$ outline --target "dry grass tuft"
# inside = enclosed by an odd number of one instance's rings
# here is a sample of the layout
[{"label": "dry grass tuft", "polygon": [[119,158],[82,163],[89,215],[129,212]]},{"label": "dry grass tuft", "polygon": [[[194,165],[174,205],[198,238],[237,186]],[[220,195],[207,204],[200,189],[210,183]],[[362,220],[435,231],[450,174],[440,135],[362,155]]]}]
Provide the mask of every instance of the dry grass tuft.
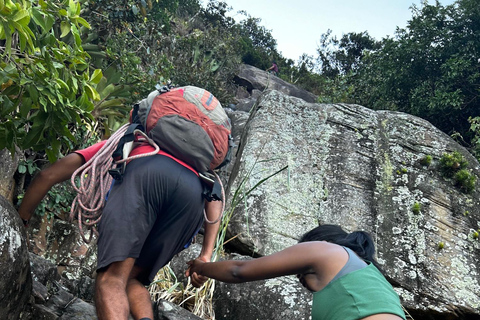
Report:
[{"label": "dry grass tuft", "polygon": [[148,288],[151,296],[152,300],[156,302],[162,299],[176,304],[184,308],[203,319],[210,320],[214,320],[215,318],[212,301],[215,284],[214,280],[210,279],[200,288],[196,288],[192,286],[189,278],[186,287],[182,283],[178,281],[173,271],[168,264],[158,272],[153,282]]}]

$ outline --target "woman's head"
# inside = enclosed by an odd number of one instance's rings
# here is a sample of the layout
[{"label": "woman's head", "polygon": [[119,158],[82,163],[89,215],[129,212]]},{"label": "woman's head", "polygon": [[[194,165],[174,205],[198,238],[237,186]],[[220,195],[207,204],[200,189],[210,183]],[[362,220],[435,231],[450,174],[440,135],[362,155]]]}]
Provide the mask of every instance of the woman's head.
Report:
[{"label": "woman's head", "polygon": [[364,231],[355,231],[351,233],[346,232],[339,226],[326,224],[315,228],[303,235],[299,241],[299,242],[320,241],[325,241],[347,247],[351,249],[359,255],[362,259],[370,261],[380,270],[379,266],[374,257],[375,253],[375,245],[370,235]]}]

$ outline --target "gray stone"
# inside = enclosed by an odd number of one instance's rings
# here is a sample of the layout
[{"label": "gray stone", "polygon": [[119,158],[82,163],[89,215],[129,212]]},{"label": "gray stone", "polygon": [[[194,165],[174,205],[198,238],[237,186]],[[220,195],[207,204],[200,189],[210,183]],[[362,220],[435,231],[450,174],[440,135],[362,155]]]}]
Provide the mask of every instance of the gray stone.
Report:
[{"label": "gray stone", "polygon": [[202,318],[196,316],[185,309],[175,304],[165,300],[161,300],[156,303],[154,320],[201,320]]},{"label": "gray stone", "polygon": [[72,303],[65,307],[65,309],[61,317],[59,317],[59,320],[88,320],[97,319],[95,306],[79,299],[75,299]]},{"label": "gray stone", "polygon": [[0,195],[4,197],[12,203],[15,190],[15,184],[14,175],[17,169],[21,156],[19,152],[17,152],[12,156],[9,150],[5,149],[0,150]]},{"label": "gray stone", "polygon": [[[328,223],[340,224],[348,231],[360,229],[371,233],[378,247],[378,259],[410,313],[441,313],[446,317],[458,314],[480,314],[479,281],[480,244],[473,234],[480,228],[480,193],[479,186],[480,168],[476,159],[448,136],[420,118],[397,112],[375,111],[356,105],[334,105],[312,104],[273,90],[264,93],[244,129],[235,164],[230,177],[229,206],[236,206],[230,222],[229,237],[237,236],[233,242],[239,252],[263,255],[270,254],[296,243],[301,235],[319,224]],[[467,194],[442,175],[437,165],[443,153],[459,151],[469,163],[468,169],[477,177],[477,185],[472,193]],[[246,201],[234,202],[233,193],[242,189],[250,193]],[[433,163],[428,167],[421,165],[421,161],[427,154],[433,158]],[[422,205],[419,213],[411,209],[416,202]],[[446,243],[439,251],[438,242]]]},{"label": "gray stone", "polygon": [[22,222],[13,206],[2,196],[0,196],[0,272],[0,319],[11,320],[17,320],[29,299],[32,292],[32,281],[26,243],[26,234]]},{"label": "gray stone", "polygon": [[[315,95],[307,91],[285,81],[264,71],[252,66],[244,64],[240,66],[239,71],[234,80],[239,85],[245,88],[254,99],[259,95],[253,90],[262,91],[269,89],[276,90],[290,96],[299,98],[307,102],[316,102],[317,98]],[[244,95],[240,96],[244,98]]]},{"label": "gray stone", "polygon": [[[300,319],[309,320],[311,311],[311,293],[306,290],[299,282],[295,276],[288,276],[271,279],[238,284],[229,284],[216,281],[215,285],[214,300],[215,318],[232,320],[235,319],[267,319],[271,320]],[[227,258],[237,260],[246,260],[252,257],[234,255]]]}]

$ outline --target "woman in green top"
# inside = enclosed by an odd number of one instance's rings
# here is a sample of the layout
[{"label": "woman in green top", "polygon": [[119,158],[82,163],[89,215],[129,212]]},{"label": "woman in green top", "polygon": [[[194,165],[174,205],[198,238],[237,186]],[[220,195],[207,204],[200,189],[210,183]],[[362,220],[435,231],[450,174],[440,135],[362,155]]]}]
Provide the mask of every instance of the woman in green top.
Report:
[{"label": "woman in green top", "polygon": [[374,257],[375,249],[372,239],[368,233],[361,231],[347,233],[340,227],[336,225],[322,225],[306,233],[297,244],[272,255],[250,260],[237,261],[231,260],[208,263],[197,259],[188,262],[189,266],[186,275],[191,277],[194,286],[201,286],[204,282],[206,276],[223,282],[234,283],[253,281],[288,275],[296,274],[301,284],[313,293],[312,320],[355,320],[359,319],[378,320],[397,320],[406,319],[398,296],[382,274]]}]

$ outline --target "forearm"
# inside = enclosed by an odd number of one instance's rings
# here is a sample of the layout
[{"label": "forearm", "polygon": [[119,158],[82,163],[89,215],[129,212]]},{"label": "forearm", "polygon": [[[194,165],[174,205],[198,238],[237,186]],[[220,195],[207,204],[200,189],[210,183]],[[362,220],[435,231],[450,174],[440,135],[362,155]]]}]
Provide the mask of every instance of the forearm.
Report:
[{"label": "forearm", "polygon": [[49,180],[41,177],[42,173],[39,174],[31,183],[27,189],[24,196],[22,201],[18,210],[20,217],[24,220],[30,220],[36,208],[41,201],[48,192],[53,185]]},{"label": "forearm", "polygon": [[65,180],[69,179],[76,169],[80,167],[84,162],[83,157],[76,153],[72,153],[59,160],[51,166],[39,172],[27,189],[21,204],[18,210],[20,217],[24,220],[30,220],[36,208],[41,201],[51,188],[54,185]]},{"label": "forearm", "polygon": [[197,267],[194,271],[199,274],[206,277],[215,279],[223,282],[230,283],[238,283],[245,282],[254,280],[247,279],[241,276],[241,267],[244,262],[242,261],[226,260],[226,261],[203,263]]},{"label": "forearm", "polygon": [[[205,222],[205,229],[202,248],[200,256],[204,261],[210,261],[212,256],[215,245],[215,243],[220,224],[220,220],[213,224]],[[217,220],[221,213],[223,205],[221,201],[213,201],[205,203],[205,208],[207,215],[208,220],[213,221]]]}]

